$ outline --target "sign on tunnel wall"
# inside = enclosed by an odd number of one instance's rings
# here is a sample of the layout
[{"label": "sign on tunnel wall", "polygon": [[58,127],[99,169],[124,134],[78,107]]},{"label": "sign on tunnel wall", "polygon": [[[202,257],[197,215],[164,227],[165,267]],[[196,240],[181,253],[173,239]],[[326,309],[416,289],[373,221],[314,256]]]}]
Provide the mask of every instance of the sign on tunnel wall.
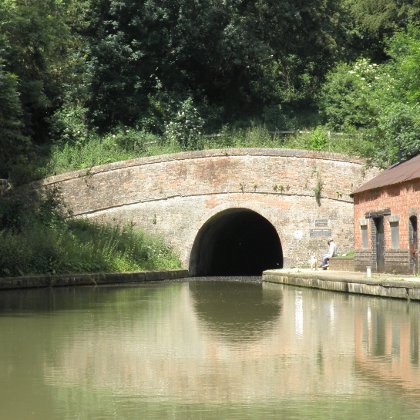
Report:
[{"label": "sign on tunnel wall", "polygon": [[332,237],[332,230],[330,229],[310,229],[310,237],[313,238],[328,238]]}]

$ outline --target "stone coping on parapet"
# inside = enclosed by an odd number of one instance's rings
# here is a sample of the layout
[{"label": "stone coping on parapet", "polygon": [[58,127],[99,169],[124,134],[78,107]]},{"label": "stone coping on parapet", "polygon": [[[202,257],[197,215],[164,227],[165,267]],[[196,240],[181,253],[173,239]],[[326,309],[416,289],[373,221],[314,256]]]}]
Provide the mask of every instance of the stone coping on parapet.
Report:
[{"label": "stone coping on parapet", "polygon": [[172,280],[190,277],[187,270],[169,270],[167,271],[133,272],[129,273],[101,273],[79,274],[53,275],[32,276],[10,277],[6,277],[0,278],[0,290],[34,288],[57,287],[90,286],[113,284],[135,283],[155,281]]},{"label": "stone coping on parapet", "polygon": [[326,270],[314,270],[308,269],[295,268],[291,269],[282,269],[268,270],[263,272],[263,282],[275,283],[326,290],[373,296],[404,299],[411,300],[420,301],[420,278],[412,276],[384,274],[373,274],[369,278],[365,273],[359,272],[350,272]]},{"label": "stone coping on parapet", "polygon": [[40,181],[33,181],[34,186],[41,185],[45,186],[85,176],[92,176],[101,173],[132,167],[154,164],[173,161],[179,161],[197,159],[205,159],[221,157],[261,156],[268,157],[302,158],[309,159],[316,159],[359,164],[364,165],[367,163],[362,159],[335,152],[312,151],[297,149],[253,148],[228,148],[224,149],[212,149],[206,150],[181,152],[170,154],[165,154],[146,157],[142,157],[121,161],[96,166],[86,169],[72,171],[61,174],[48,177]]}]

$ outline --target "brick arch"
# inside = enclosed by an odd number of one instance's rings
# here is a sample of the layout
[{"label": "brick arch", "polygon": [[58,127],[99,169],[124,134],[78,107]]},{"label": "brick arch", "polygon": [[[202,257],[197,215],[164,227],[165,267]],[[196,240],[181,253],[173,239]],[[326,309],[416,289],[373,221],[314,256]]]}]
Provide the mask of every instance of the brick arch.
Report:
[{"label": "brick arch", "polygon": [[[275,149],[229,149],[179,153],[171,155],[142,158],[100,166],[47,178],[35,186],[58,187],[62,192],[64,200],[75,216],[89,218],[102,222],[118,224],[130,223],[135,227],[159,236],[179,254],[184,269],[194,265],[189,259],[197,254],[193,250],[199,231],[208,220],[222,212],[234,209],[245,209],[255,212],[271,224],[281,239],[282,263],[285,268],[305,265],[311,255],[321,256],[325,251],[325,238],[332,234],[342,252],[353,249],[353,201],[349,193],[378,173],[375,168],[367,169],[364,161],[330,153]],[[320,201],[315,198],[315,190],[320,189]]]}]

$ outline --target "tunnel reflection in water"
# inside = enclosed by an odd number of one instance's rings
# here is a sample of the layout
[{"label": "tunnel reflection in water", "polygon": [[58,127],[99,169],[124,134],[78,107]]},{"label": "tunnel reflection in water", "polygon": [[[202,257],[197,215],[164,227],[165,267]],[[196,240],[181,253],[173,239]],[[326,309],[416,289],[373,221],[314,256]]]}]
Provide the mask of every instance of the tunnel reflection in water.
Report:
[{"label": "tunnel reflection in water", "polygon": [[194,311],[205,328],[225,341],[249,343],[263,338],[266,332],[271,332],[274,324],[278,321],[282,308],[282,292],[280,288],[271,287],[268,283],[262,285],[255,282],[243,282],[219,281],[224,277],[214,278],[218,283],[216,288],[212,281],[189,282],[189,290],[194,306]]},{"label": "tunnel reflection in water", "polygon": [[264,270],[274,268],[283,268],[283,254],[280,240],[274,226],[266,219],[257,213],[250,210],[241,208],[242,209],[230,209],[220,213],[213,217],[200,229],[195,240],[191,254],[190,263],[190,274],[199,276],[206,275],[214,276],[227,275],[245,275],[249,276],[260,275]]}]

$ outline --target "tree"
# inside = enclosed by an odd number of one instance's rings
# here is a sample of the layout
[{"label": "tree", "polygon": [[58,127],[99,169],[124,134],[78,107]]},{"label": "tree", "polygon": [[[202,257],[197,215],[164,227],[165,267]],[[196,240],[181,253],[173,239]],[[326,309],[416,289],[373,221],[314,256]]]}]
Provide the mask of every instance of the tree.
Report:
[{"label": "tree", "polygon": [[0,178],[9,178],[9,173],[13,165],[23,160],[27,151],[29,144],[28,138],[22,134],[23,125],[22,116],[22,111],[17,86],[18,79],[17,76],[5,71],[0,48]]},{"label": "tree", "polygon": [[75,12],[74,8],[75,0],[45,0],[38,2],[30,2],[22,0],[0,0],[0,26],[6,45],[3,56],[5,69],[19,78],[18,89],[22,106],[25,135],[30,136],[37,144],[48,140],[48,120],[50,116],[61,104],[65,95],[65,87],[69,87],[74,79],[72,75],[74,68],[74,54],[69,54],[69,50],[76,45],[68,21],[70,15]]},{"label": "tree", "polygon": [[365,59],[358,60],[351,64],[340,64],[328,75],[320,97],[320,105],[329,126],[334,129],[349,131],[359,130],[362,135],[371,142],[372,146],[369,150],[370,156],[381,164],[387,165],[420,153],[420,82],[418,76],[418,70],[420,66],[420,30],[418,26],[409,25],[406,31],[397,33],[389,40],[387,51],[391,58],[389,62],[378,65]]},{"label": "tree", "polygon": [[343,12],[347,17],[345,24],[347,35],[347,41],[350,48],[355,49],[357,53],[376,61],[384,61],[389,58],[386,52],[387,41],[397,32],[406,29],[410,22],[414,23],[419,21],[420,17],[420,4],[419,0],[342,0]]},{"label": "tree", "polygon": [[91,47],[90,67],[91,71],[91,97],[89,105],[93,119],[100,128],[106,130],[120,123],[132,125],[149,111],[157,97],[172,98],[176,102],[184,102],[189,96],[198,104],[221,108],[224,120],[257,114],[266,104],[306,104],[312,101],[325,72],[332,64],[336,50],[334,36],[335,24],[335,2],[330,0],[261,0],[254,2],[243,0],[230,0],[222,2],[214,0],[92,0],[88,31]]},{"label": "tree", "polygon": [[385,150],[389,151],[388,160],[392,162],[410,157],[420,152],[420,81],[419,77],[420,61],[420,26],[409,25],[406,31],[396,33],[391,39],[387,50],[392,59],[390,63],[385,66],[393,80],[392,88],[387,93],[384,100],[385,106],[384,112],[379,112],[377,137],[382,138],[385,143]]}]

